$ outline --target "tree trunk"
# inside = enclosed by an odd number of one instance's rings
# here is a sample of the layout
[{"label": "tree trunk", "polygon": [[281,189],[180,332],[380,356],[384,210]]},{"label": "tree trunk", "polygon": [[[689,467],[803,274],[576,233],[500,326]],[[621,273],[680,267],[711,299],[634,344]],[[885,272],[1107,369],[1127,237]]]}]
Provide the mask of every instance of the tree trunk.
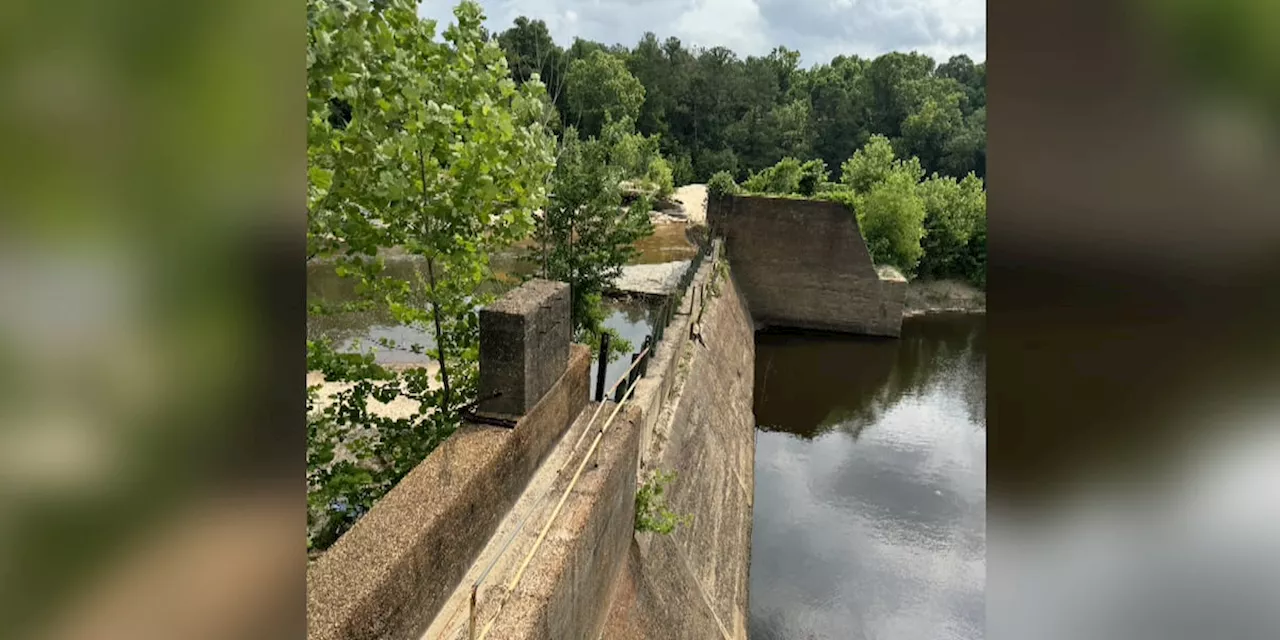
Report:
[{"label": "tree trunk", "polygon": [[[444,395],[444,406],[440,409],[447,411],[451,402],[451,392],[444,349],[443,334],[440,318],[439,302],[436,298],[436,282],[434,274],[434,257],[428,257],[427,264],[435,334],[437,359],[440,365]],[[430,238],[430,230],[427,225],[429,218],[425,209],[427,196],[426,187],[425,159],[420,147],[418,151],[422,184],[423,199],[420,205],[420,211],[424,218],[423,227],[424,235]]]},{"label": "tree trunk", "polygon": [[444,404],[446,408],[450,406],[451,398],[450,386],[444,351],[443,334],[440,318],[439,305],[435,299],[436,283],[434,275],[434,258],[428,258],[427,266],[432,298],[432,305],[436,344],[437,358],[440,364],[444,396]]}]

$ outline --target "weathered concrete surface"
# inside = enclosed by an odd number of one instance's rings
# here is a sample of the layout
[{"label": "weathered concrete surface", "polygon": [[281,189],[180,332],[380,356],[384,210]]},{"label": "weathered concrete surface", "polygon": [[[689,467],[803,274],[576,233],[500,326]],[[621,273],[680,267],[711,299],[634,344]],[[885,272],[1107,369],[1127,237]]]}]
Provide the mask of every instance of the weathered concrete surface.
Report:
[{"label": "weathered concrete surface", "polygon": [[[642,475],[654,469],[675,470],[679,475],[668,487],[668,506],[677,513],[693,515],[693,522],[668,535],[640,533],[628,554],[626,573],[619,579],[603,638],[635,638],[746,638],[754,469],[755,430],[752,409],[754,366],[753,321],[734,281],[721,274],[718,284],[707,287],[707,297],[692,303],[692,315],[682,318],[667,330],[672,349],[669,361],[654,360],[649,388],[637,393],[636,404],[646,410],[645,422],[652,425],[642,457]],[[714,264],[707,264],[694,283],[698,289],[714,274]],[[694,339],[688,339],[689,323],[694,322]]]},{"label": "weathered concrete surface", "polygon": [[[625,406],[602,439],[600,448],[569,495],[562,512],[487,637],[506,640],[555,640],[573,638],[597,638],[601,634],[611,593],[622,572],[633,537],[637,459],[640,430],[639,410]],[[557,481],[552,495],[557,500],[569,483],[572,473],[567,473]],[[500,589],[496,589],[488,598],[494,598]],[[587,440],[593,439],[594,428]]]},{"label": "weathered concrete surface", "polygon": [[[478,618],[482,625],[493,617],[511,579],[527,554],[533,547],[569,477],[573,474],[596,433],[615,405],[590,403],[584,409],[532,478],[520,498],[506,515],[453,594],[423,635],[424,640],[457,640],[466,638],[470,612],[471,585],[479,584],[477,599]],[[571,496],[565,507],[571,511],[580,507],[576,496]],[[594,472],[594,466],[583,472],[588,475]],[[611,429],[605,436],[610,437],[617,433]]]},{"label": "weathered concrete surface", "polygon": [[714,233],[723,235],[736,279],[756,321],[768,325],[841,332],[891,336],[899,336],[906,282],[895,278],[882,279],[877,273],[853,214],[842,205],[831,202],[756,196],[733,196],[709,201],[708,218]]},{"label": "weathered concrete surface", "polygon": [[567,365],[546,394],[510,429],[470,425],[463,427],[410,472],[308,570],[308,638],[312,640],[404,640],[418,638],[454,589],[548,453],[587,404],[591,354],[585,346],[572,345]]},{"label": "weathered concrete surface", "polygon": [[623,267],[621,273],[611,284],[610,289],[617,292],[628,293],[638,293],[650,295],[665,295],[674,292],[678,286],[682,276],[690,265],[689,260],[661,263],[629,265]]},{"label": "weathered concrete surface", "polygon": [[479,383],[480,411],[484,413],[514,416],[524,415],[533,406],[560,376],[568,359],[571,336],[571,322],[569,288],[567,283],[534,279],[507,293],[494,303],[480,311],[480,366]]}]

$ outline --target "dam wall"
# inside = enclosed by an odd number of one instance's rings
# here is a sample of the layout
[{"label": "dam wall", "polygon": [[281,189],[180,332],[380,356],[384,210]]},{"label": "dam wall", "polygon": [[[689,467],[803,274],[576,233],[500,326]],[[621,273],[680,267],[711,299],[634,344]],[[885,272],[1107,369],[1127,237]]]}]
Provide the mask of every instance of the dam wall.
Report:
[{"label": "dam wall", "polygon": [[[758,324],[897,337],[900,332],[905,280],[878,275],[853,215],[839,203],[746,196],[711,200],[707,216],[716,239],[710,259],[701,262],[624,405],[588,401],[591,356],[586,347],[569,344],[569,312],[563,283],[529,282],[481,313],[481,398],[476,418],[502,426],[469,423],[431,453],[308,570],[308,637],[312,640],[456,640],[470,637],[509,640],[747,639],[756,421],[753,414],[755,331]],[[636,491],[657,472],[676,473],[665,489],[666,506],[683,520],[670,534],[636,531]]]},{"label": "dam wall", "polygon": [[638,532],[628,552],[625,569],[616,588],[605,633],[605,638],[746,638],[753,494],[755,431],[751,405],[754,382],[753,320],[728,269],[708,265],[694,285],[705,284],[706,295],[691,303],[691,312],[680,332],[674,325],[669,334],[685,338],[674,342],[669,372],[654,383],[655,402],[646,407],[647,445],[641,452],[641,478],[658,469],[678,474],[666,489],[667,506],[678,515],[692,517],[669,534]]},{"label": "dam wall", "polygon": [[898,276],[881,277],[872,260],[853,213],[837,202],[758,196],[729,196],[708,199],[708,221],[714,234],[722,236],[737,280],[755,321],[771,326],[897,337],[900,333],[906,281]]}]

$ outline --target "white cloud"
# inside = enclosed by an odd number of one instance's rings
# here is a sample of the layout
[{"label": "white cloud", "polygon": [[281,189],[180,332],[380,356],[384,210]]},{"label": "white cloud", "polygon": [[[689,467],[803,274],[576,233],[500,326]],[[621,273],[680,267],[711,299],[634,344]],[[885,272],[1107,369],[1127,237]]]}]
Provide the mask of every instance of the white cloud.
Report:
[{"label": "white cloud", "polygon": [[[545,21],[555,41],[567,47],[576,36],[609,44],[634,45],[646,31],[653,31],[661,40],[674,35],[687,45],[726,46],[741,56],[766,54],[778,44],[801,52],[804,65],[827,61],[839,54],[856,54],[867,58],[891,51],[919,51],[942,61],[953,55],[964,53],[978,61],[985,60],[986,0],[480,0],[488,16],[487,25],[493,31],[507,30],[518,15]],[[419,14],[448,23],[455,0],[431,0],[420,5]]]},{"label": "white cloud", "polygon": [[695,0],[694,5],[680,15],[674,23],[675,35],[688,43],[707,47],[724,46],[733,50],[741,56],[764,53],[772,48],[766,33],[766,28],[755,0]]}]

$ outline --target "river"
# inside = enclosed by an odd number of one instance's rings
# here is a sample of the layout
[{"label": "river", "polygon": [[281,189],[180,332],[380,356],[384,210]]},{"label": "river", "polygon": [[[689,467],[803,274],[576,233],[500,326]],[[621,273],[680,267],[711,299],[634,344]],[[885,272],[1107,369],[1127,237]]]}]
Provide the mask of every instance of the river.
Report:
[{"label": "river", "polygon": [[[309,315],[307,321],[308,339],[329,338],[340,350],[371,351],[378,362],[385,364],[411,364],[427,362],[426,356],[410,351],[408,347],[415,344],[428,348],[434,346],[434,336],[427,326],[410,326],[397,323],[384,308],[365,312],[350,312],[319,316]],[[689,238],[685,222],[654,224],[654,233],[636,243],[637,253],[628,264],[653,264],[689,260],[698,250]],[[633,353],[640,349],[643,339],[650,331],[652,304],[638,299],[606,298],[604,324],[629,341]],[[323,301],[335,303],[357,300],[354,281],[337,276],[332,264],[320,263],[307,265],[307,298],[309,302]],[[531,245],[527,241],[509,250],[492,255],[489,262],[498,279],[485,286],[487,291],[498,295],[535,273],[537,267],[523,256]],[[420,260],[408,256],[396,255],[385,260],[389,275],[415,282],[423,268]],[[607,372],[607,384],[611,384],[629,367],[630,359],[624,355],[610,363]],[[378,343],[384,339],[394,342],[398,348],[388,348]],[[593,367],[591,385],[594,394],[595,372]]]},{"label": "river", "polygon": [[985,315],[942,315],[906,319],[900,340],[760,332],[756,338],[755,409],[757,424],[754,515],[750,577],[750,636],[751,640],[880,638],[898,640],[984,637],[986,466],[985,391]]}]

